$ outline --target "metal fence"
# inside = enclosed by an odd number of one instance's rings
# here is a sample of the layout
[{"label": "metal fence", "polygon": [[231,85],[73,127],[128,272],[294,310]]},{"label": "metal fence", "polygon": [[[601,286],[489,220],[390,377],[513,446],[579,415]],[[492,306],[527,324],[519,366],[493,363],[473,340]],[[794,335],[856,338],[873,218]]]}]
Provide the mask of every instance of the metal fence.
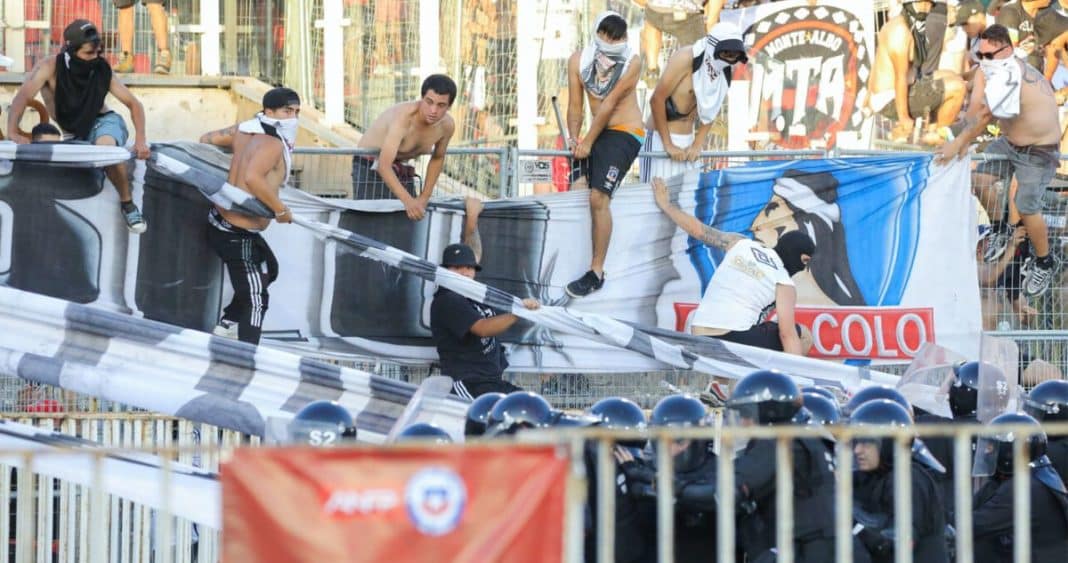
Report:
[{"label": "metal fence", "polygon": [[[795,472],[791,453],[793,441],[800,438],[826,439],[834,470],[834,514],[804,515],[834,521],[835,563],[852,563],[854,552],[854,445],[858,439],[886,439],[892,441],[895,462],[891,467],[894,504],[890,512],[896,563],[912,562],[912,502],[911,445],[914,437],[952,437],[955,472],[951,476],[956,508],[952,524],[958,532],[952,540],[958,563],[971,563],[977,554],[973,527],[973,494],[978,483],[972,479],[973,438],[993,434],[990,427],[944,424],[911,428],[863,426],[733,426],[720,424],[718,416],[712,426],[623,432],[603,429],[560,429],[542,432],[520,432],[519,442],[557,444],[570,453],[570,476],[557,486],[569,487],[560,533],[564,536],[564,562],[583,562],[586,539],[596,539],[598,562],[614,562],[618,464],[612,453],[618,440],[650,440],[641,457],[655,472],[655,524],[650,524],[648,537],[654,537],[658,562],[674,562],[676,515],[687,506],[676,502],[677,486],[671,445],[687,440],[707,440],[717,453],[716,506],[713,514],[718,538],[716,554],[707,554],[710,561],[736,561],[736,529],[744,517],[734,509],[740,505],[738,480],[749,476],[736,474],[734,453],[748,440],[773,440],[776,453],[774,478],[770,495],[755,500],[763,505],[775,503],[777,515],[777,561],[789,563],[797,558],[794,534]],[[0,517],[0,537],[8,538],[11,549],[0,551],[0,561],[217,561],[220,550],[218,534],[172,518],[169,514],[101,494],[99,489],[75,485],[34,473],[0,467],[0,487],[13,492]],[[141,420],[69,419],[60,423],[63,433],[100,436],[123,451],[160,452],[214,469],[217,460],[242,443],[244,437],[200,429],[199,437],[179,420],[145,418]],[[1033,517],[1029,459],[1025,437],[1035,433],[1035,426],[1000,426],[999,431],[1013,437],[1013,562],[1030,562],[1033,551],[1031,528],[1039,522]],[[1068,424],[1046,425],[1044,430],[1053,435],[1068,434]],[[36,456],[65,454],[24,451],[14,452],[31,464]],[[175,506],[183,500],[171,497],[164,506]],[[590,515],[595,515],[596,528],[589,529]],[[98,482],[101,464],[96,464],[94,481]],[[927,509],[944,510],[944,505],[937,503]],[[597,492],[594,506],[590,502],[593,487]],[[48,418],[37,421],[47,426]]]},{"label": "metal fence", "polygon": [[[9,547],[0,551],[0,563],[11,561],[71,561],[153,562],[172,561],[184,563],[217,561],[219,557],[219,532],[112,495],[98,494],[100,489],[59,480],[27,470],[0,465],[0,489],[10,492],[0,517],[0,538],[4,538]],[[106,448],[94,453],[101,456],[118,450],[151,453],[175,461],[217,472],[222,455],[240,445],[258,445],[259,439],[231,431],[165,416],[127,412],[119,414],[45,414],[37,413],[9,414],[6,418],[97,442]],[[27,468],[36,455],[51,456],[63,453],[24,452]]]}]

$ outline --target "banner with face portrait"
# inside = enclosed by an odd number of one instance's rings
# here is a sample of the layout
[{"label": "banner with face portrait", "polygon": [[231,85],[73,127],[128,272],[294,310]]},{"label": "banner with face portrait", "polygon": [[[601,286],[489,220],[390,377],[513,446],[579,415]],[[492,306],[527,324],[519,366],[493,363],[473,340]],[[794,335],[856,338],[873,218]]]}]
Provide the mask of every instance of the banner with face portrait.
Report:
[{"label": "banner with face portrait", "polygon": [[743,29],[750,62],[736,70],[729,115],[732,148],[784,148],[795,149],[844,147],[851,148],[866,147],[867,121],[862,109],[875,49],[875,22],[872,3],[843,0],[826,0],[814,5],[807,0],[788,0],[721,12],[720,20],[733,22]]},{"label": "banner with face portrait", "polygon": [[[695,171],[669,180],[684,210],[717,229],[739,233],[773,247],[780,233],[800,228],[812,236],[817,250],[808,270],[797,274],[798,321],[812,329],[813,358],[906,363],[929,341],[971,358],[977,357],[980,326],[975,260],[975,217],[965,161],[944,168],[932,166],[926,154],[890,154],[863,158],[763,162],[701,174]],[[769,365],[792,368],[761,350],[726,349],[715,341],[680,336],[723,256],[680,231],[655,204],[649,185],[631,184],[618,189],[612,203],[614,226],[605,269],[608,278],[604,288],[583,299],[569,299],[563,286],[587,271],[591,257],[589,199],[584,191],[488,201],[478,221],[484,255],[477,281],[512,295],[567,309],[582,329],[566,333],[523,319],[502,336],[512,370],[527,372],[643,372],[689,364],[685,353],[669,363],[619,330],[625,326],[737,367],[724,374],[732,376]],[[162,171],[159,160],[137,163],[133,190],[150,226],[147,234],[131,236],[121,223],[115,191],[97,175],[43,174],[18,166],[0,180],[0,284],[196,330],[210,331],[233,293],[223,267],[205,241],[209,203],[195,186],[225,178],[225,156],[195,144],[154,145],[154,151],[186,165]],[[437,290],[435,281],[359,255],[339,242],[300,225],[274,224],[262,234],[279,260],[279,277],[271,286],[262,345],[313,356],[341,358],[370,357],[427,365],[437,360],[430,329],[430,305]],[[446,245],[459,240],[465,219],[462,200],[435,200],[423,221],[410,222],[399,202],[322,199],[288,188],[281,195],[298,219],[373,239],[436,265]],[[591,330],[603,336],[610,332],[629,349],[589,336]],[[797,366],[797,373],[832,373],[809,364]],[[595,319],[608,317],[623,322],[608,329]]]}]

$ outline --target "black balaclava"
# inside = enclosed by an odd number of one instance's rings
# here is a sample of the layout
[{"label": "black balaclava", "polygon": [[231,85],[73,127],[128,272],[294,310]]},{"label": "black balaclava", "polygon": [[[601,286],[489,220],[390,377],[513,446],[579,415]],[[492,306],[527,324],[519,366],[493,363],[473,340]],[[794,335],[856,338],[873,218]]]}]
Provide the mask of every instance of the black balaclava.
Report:
[{"label": "black balaclava", "polygon": [[796,230],[783,234],[779,239],[774,249],[782,261],[788,273],[791,277],[797,273],[805,269],[806,265],[801,258],[803,254],[807,254],[811,258],[815,252],[815,244],[811,238],[806,233]]}]

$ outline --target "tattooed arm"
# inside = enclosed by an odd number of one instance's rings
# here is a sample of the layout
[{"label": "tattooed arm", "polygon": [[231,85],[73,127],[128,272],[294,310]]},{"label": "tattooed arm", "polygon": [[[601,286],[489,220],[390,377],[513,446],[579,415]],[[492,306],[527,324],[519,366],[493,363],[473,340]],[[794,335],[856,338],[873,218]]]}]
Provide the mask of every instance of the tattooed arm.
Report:
[{"label": "tattooed arm", "polygon": [[652,182],[656,203],[672,221],[691,236],[702,241],[705,245],[727,251],[739,240],[744,240],[742,236],[735,233],[723,232],[703,223],[697,218],[681,210],[678,205],[678,192],[670,192],[661,178],[654,178]]},{"label": "tattooed arm", "polygon": [[236,124],[231,126],[224,128],[208,132],[202,135],[199,140],[202,143],[210,144],[221,147],[232,147],[234,136],[237,132],[238,125]]}]

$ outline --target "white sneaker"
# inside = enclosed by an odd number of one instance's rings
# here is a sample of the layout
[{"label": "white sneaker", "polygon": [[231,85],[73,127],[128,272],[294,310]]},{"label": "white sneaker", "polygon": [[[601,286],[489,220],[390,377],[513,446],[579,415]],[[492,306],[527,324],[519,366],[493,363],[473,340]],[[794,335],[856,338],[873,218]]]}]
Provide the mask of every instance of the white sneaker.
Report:
[{"label": "white sneaker", "polygon": [[223,319],[216,325],[212,331],[213,335],[236,340],[238,339],[238,330],[239,326],[236,322]]}]

